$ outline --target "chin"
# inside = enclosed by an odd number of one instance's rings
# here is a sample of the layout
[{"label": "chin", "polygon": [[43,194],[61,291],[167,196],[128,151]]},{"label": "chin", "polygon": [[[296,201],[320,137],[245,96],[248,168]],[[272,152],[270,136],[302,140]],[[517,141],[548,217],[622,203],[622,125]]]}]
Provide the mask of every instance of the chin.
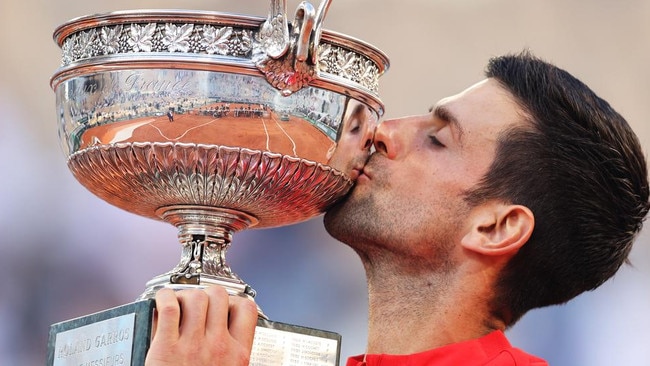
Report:
[{"label": "chin", "polygon": [[346,225],[346,223],[349,219],[347,212],[346,204],[348,199],[347,197],[339,201],[328,210],[325,214],[323,220],[324,226],[329,235],[338,240],[343,241],[344,239],[342,233]]},{"label": "chin", "polygon": [[330,227],[335,226],[334,222],[336,222],[339,215],[339,211],[341,210],[341,206],[344,204],[344,200],[341,200],[336,203],[327,210],[324,215],[323,219],[324,225],[327,231],[331,234],[330,229]]},{"label": "chin", "polygon": [[366,226],[363,221],[367,219],[366,215],[371,207],[368,206],[366,200],[362,199],[358,194],[355,194],[355,187],[351,192],[344,198],[331,207],[324,215],[324,226],[327,232],[334,238],[340,241],[347,243],[354,240],[359,234],[359,230]]}]

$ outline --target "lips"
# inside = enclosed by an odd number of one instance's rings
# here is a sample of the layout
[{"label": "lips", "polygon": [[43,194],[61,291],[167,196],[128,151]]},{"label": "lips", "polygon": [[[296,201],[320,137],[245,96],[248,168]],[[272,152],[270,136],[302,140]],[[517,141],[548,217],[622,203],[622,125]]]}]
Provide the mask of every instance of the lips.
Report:
[{"label": "lips", "polygon": [[373,163],[377,163],[375,161],[377,157],[376,154],[371,154],[368,158],[364,164],[357,169],[357,180],[360,178],[368,179],[372,179],[372,167]]},{"label": "lips", "polygon": [[363,167],[360,168],[354,167],[349,174],[350,178],[353,182],[357,180],[359,176],[363,173]]},{"label": "lips", "polygon": [[350,177],[353,182],[356,182],[359,178],[363,177],[366,179],[370,179],[371,177],[368,173],[368,163],[370,162],[372,155],[362,162],[358,162],[354,165],[349,174]]},{"label": "lips", "polygon": [[358,183],[365,180],[369,180],[372,179],[372,173],[371,169],[368,169],[368,165],[366,165],[366,166],[358,170],[356,181]]},{"label": "lips", "polygon": [[360,171],[357,180],[359,180],[361,178],[369,179],[372,178],[368,174],[367,170],[364,169]]}]

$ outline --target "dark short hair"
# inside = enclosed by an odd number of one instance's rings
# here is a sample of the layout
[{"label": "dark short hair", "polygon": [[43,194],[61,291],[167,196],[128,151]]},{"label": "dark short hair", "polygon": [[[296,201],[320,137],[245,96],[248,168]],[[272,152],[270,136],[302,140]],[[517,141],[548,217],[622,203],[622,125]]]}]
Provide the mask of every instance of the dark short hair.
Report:
[{"label": "dark short hair", "polygon": [[646,162],[639,141],[624,118],[583,83],[565,71],[524,51],[518,54],[492,58],[487,65],[486,76],[496,80],[514,96],[522,111],[522,118],[528,121],[525,126],[508,129],[499,136],[495,158],[488,172],[478,186],[466,195],[471,206],[492,199],[527,206],[535,215],[535,227],[530,239],[508,263],[502,272],[494,294],[493,310],[511,326],[530,309],[563,303],[586,291],[593,290],[612,276],[627,259],[633,241],[640,230],[648,209],[648,186]]}]

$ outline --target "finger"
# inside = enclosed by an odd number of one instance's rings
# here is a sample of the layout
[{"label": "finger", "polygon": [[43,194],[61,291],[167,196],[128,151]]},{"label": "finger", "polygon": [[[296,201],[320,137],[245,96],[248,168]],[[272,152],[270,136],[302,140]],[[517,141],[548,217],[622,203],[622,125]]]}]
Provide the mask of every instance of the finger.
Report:
[{"label": "finger", "polygon": [[155,298],[156,304],[156,320],[154,323],[153,338],[162,343],[173,342],[179,338],[179,326],[181,310],[175,293],[170,289],[160,289],[156,294]]},{"label": "finger", "polygon": [[210,332],[216,336],[223,334],[228,331],[228,324],[229,296],[226,290],[220,286],[210,286],[205,289],[205,292],[209,298],[209,302],[208,313],[206,322],[208,328],[206,332]]},{"label": "finger", "polygon": [[179,302],[182,315],[180,322],[180,336],[189,341],[192,341],[200,338],[205,334],[206,326],[206,321],[208,305],[208,298],[203,290],[195,289],[190,289],[177,292],[178,302]]},{"label": "finger", "polygon": [[244,347],[250,352],[252,348],[254,337],[255,327],[257,323],[258,315],[258,310],[255,302],[247,298],[239,296],[230,296],[230,303],[229,310],[230,314],[228,327],[232,338]]}]

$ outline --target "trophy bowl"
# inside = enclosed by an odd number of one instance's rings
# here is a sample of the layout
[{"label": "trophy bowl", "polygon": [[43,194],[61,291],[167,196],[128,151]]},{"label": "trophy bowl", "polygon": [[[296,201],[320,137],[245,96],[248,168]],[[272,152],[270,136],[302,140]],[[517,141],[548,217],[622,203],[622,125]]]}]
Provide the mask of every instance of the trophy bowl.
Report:
[{"label": "trophy bowl", "polygon": [[326,0],[316,9],[305,1],[297,8],[293,22],[287,21],[285,1],[272,1],[268,18],[204,11],[164,10],[123,11],[77,18],[57,28],[53,37],[62,50],[62,63],[50,81],[56,96],[59,138],[71,172],[85,188],[108,203],[135,214],[175,224],[182,247],[181,261],[174,269],[149,281],[140,299],[151,299],[160,287],[182,288],[222,285],[232,294],[253,297],[256,293],[229,268],[224,257],[235,232],[251,227],[264,228],[293,224],[317,216],[347,193],[369,154],[374,128],[384,111],[378,95],[378,79],[388,68],[388,58],[375,47],[356,39],[321,28],[330,1]]}]

